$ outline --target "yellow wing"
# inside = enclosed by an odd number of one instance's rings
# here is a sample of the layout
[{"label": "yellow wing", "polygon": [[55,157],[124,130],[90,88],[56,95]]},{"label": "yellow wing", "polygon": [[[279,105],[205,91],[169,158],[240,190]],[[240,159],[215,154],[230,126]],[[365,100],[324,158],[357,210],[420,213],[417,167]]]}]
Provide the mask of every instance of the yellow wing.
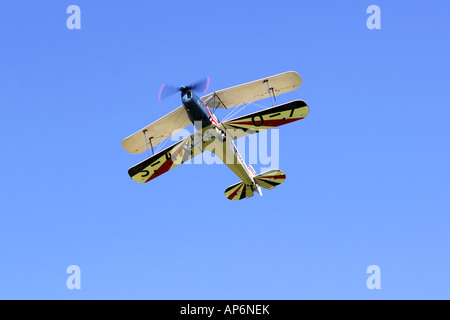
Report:
[{"label": "yellow wing", "polygon": [[[163,174],[196,156],[202,153],[214,139],[210,141],[203,139],[203,135],[208,135],[204,133],[196,133],[184,139],[165,149],[136,165],[132,167],[128,170],[129,175],[135,182],[145,183]],[[204,129],[204,131],[210,130],[210,127]]]},{"label": "yellow wing", "polygon": [[233,136],[235,139],[246,136],[250,134],[273,128],[305,118],[309,113],[309,108],[305,102],[301,100],[296,100],[291,102],[270,108],[247,115],[221,123],[223,129],[225,129],[229,135]]},{"label": "yellow wing", "polygon": [[300,76],[297,72],[291,71],[261,79],[236,86],[214,92],[207,95],[201,98],[210,108],[230,108],[260,100],[271,96],[275,96],[292,91],[300,87],[302,80]]}]

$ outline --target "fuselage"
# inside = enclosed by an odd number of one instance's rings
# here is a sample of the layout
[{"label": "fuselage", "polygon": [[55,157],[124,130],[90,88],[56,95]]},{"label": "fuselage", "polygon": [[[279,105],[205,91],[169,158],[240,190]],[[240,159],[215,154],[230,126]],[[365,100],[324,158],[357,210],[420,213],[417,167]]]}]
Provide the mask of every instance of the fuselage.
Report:
[{"label": "fuselage", "polygon": [[[195,125],[197,130],[202,128],[206,128],[212,124],[209,111],[202,100],[191,91],[187,90],[182,92],[181,96],[183,105],[186,111],[191,122]],[[198,127],[198,124],[201,124],[201,128]]]},{"label": "fuselage", "polygon": [[225,144],[226,153],[221,160],[244,182],[250,184],[254,184],[253,178],[256,174],[252,168],[246,165],[246,164],[233,141],[235,139],[228,134],[220,124],[219,120],[216,117],[205,104],[202,100],[191,91],[188,89],[186,90],[182,90],[181,96],[183,105],[187,113],[190,120],[194,125],[196,130],[200,130],[209,126],[215,128],[216,138],[221,144]]}]

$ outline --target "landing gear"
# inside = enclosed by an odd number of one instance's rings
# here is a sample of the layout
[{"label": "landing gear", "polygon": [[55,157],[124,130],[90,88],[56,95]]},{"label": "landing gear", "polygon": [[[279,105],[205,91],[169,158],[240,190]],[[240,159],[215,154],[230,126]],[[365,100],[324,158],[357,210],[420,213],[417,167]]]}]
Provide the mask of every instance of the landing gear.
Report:
[{"label": "landing gear", "polygon": [[225,132],[217,127],[215,127],[215,128],[217,135],[218,140],[222,143],[226,141],[226,136]]}]

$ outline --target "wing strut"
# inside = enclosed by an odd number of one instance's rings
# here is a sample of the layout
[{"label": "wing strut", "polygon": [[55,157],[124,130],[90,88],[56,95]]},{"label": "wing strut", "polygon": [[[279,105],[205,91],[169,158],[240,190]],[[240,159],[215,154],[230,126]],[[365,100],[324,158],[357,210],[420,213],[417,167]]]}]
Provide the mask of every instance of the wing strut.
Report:
[{"label": "wing strut", "polygon": [[273,99],[272,102],[272,107],[276,106],[275,105],[276,100],[274,92],[274,88],[269,86],[269,82],[268,79],[264,80],[263,82],[267,83],[268,92],[272,99]]},{"label": "wing strut", "polygon": [[[147,129],[144,129],[143,131],[146,144],[147,150],[150,158],[149,146],[148,148],[147,135],[146,137],[146,135]],[[152,138],[154,137],[150,137],[148,140],[149,140],[151,147],[152,151],[152,155],[154,155],[154,150],[152,142]]]},{"label": "wing strut", "polygon": [[[221,103],[225,109],[228,109],[228,107],[227,107],[216,93],[217,92],[213,92],[212,96],[205,100],[205,105],[208,105],[209,103],[209,102],[213,101],[213,107],[215,111],[219,107]],[[216,98],[217,98],[219,102],[216,106]]]}]

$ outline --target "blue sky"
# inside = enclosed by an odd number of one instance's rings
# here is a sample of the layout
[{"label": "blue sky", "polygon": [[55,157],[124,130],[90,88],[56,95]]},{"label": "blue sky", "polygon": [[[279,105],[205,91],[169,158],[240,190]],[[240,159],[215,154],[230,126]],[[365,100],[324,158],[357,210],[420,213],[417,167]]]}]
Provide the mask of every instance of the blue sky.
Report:
[{"label": "blue sky", "polygon": [[[417,299],[450,298],[449,137],[449,1],[405,1],[209,1],[116,1],[4,1],[0,10],[1,57],[0,72],[1,201],[0,206],[0,299]],[[211,80],[210,92],[289,70],[297,71],[304,80],[299,90],[279,97],[279,103],[302,98],[310,107],[309,117],[280,129],[280,168],[288,175],[285,184],[239,203],[227,200],[222,192],[239,179],[224,165],[183,165],[145,185],[132,182],[126,170],[146,157],[128,154],[120,145],[123,138],[181,105],[177,96],[158,103],[157,96],[161,83],[185,84],[209,75]],[[67,8],[72,3],[81,7],[81,30],[66,29]],[[381,30],[368,30],[366,7],[374,4],[381,8]],[[377,264],[381,270],[381,290],[368,290],[366,267]],[[67,290],[67,266],[78,265],[81,270],[81,290]]]}]

